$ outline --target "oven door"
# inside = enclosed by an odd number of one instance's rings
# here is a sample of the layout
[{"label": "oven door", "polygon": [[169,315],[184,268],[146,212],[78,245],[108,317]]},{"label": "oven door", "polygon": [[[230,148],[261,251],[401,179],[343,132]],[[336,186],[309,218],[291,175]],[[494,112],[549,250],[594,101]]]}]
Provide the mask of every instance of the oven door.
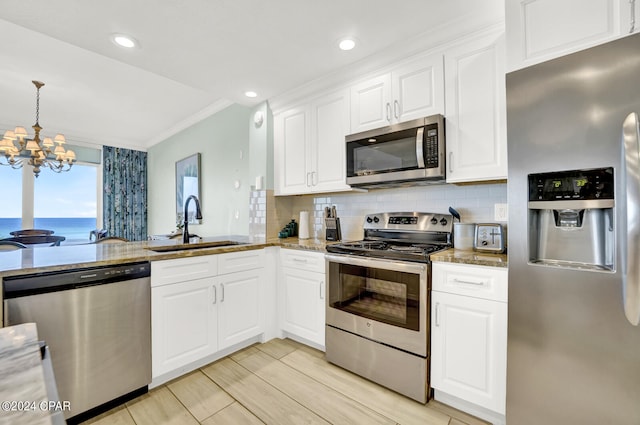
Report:
[{"label": "oven door", "polygon": [[429,303],[428,297],[430,274],[428,264],[383,260],[341,255],[326,255],[327,287],[327,302],[326,319],[327,325],[425,357],[428,353]]}]

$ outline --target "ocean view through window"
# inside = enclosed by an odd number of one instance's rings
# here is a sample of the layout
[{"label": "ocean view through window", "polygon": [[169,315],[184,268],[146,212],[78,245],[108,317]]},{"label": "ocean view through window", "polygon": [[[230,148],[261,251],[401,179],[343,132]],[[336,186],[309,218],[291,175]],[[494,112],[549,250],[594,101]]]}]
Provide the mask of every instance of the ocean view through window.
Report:
[{"label": "ocean view through window", "polygon": [[8,232],[22,228],[22,170],[15,170],[7,166],[2,166],[0,169],[0,181],[2,184],[4,193],[2,205],[0,207],[0,238],[5,238],[10,236]]},{"label": "ocean view through window", "polygon": [[[0,209],[0,238],[9,237],[9,232],[26,228],[53,230],[55,235],[66,237],[62,244],[89,243],[89,233],[97,227],[98,168],[94,165],[74,164],[71,171],[63,173],[55,173],[48,169],[43,169],[38,178],[33,181],[33,191],[23,190],[22,179],[32,178],[30,174],[26,174],[21,170],[14,170],[7,167],[2,167],[0,178],[3,183],[7,182],[12,191],[16,191],[14,186],[18,186],[17,195],[13,194],[8,198],[19,202],[5,202]],[[21,202],[22,196],[31,197],[33,202]],[[33,219],[33,226],[24,226],[23,223],[30,223]],[[27,211],[22,211],[22,205],[26,205]],[[24,188],[29,188],[29,183]]]}]

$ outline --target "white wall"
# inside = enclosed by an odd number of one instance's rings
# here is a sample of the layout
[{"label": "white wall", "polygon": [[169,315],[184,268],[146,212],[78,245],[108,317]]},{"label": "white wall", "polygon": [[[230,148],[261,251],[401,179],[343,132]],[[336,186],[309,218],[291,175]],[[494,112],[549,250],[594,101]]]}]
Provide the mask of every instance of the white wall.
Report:
[{"label": "white wall", "polygon": [[[240,235],[249,235],[249,195],[250,187],[255,181],[251,182],[249,168],[249,126],[250,108],[234,104],[152,147],[148,151],[148,234],[164,234],[173,231],[176,227],[175,162],[198,152],[201,153],[201,200],[203,220],[201,225],[190,225],[188,230],[201,236]],[[240,188],[235,187],[236,182],[240,182]]]}]

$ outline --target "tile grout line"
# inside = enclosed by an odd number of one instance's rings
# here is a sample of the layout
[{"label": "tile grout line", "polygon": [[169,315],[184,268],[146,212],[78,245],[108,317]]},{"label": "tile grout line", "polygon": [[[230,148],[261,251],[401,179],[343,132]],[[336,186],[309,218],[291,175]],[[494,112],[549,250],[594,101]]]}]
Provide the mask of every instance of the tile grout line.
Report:
[{"label": "tile grout line", "polygon": [[169,386],[165,384],[162,385],[162,387],[165,387],[169,392],[185,409],[193,418],[198,424],[201,424],[201,420],[200,422],[189,409],[175,393],[171,390]]},{"label": "tile grout line", "polygon": [[[300,406],[304,409],[310,412],[318,417],[324,421],[330,424],[330,422],[325,418],[321,416],[313,410],[294,399],[287,394],[276,387],[269,382],[245,367],[241,364],[229,356],[228,358],[233,361],[239,366],[246,370],[254,376],[264,382],[272,388],[291,400],[292,401]],[[259,351],[268,355],[278,362],[279,360],[270,354],[258,349]],[[243,405],[248,410],[253,413],[253,412]],[[240,401],[237,402],[242,405]],[[258,417],[262,421],[260,422],[266,423],[263,421]]]}]

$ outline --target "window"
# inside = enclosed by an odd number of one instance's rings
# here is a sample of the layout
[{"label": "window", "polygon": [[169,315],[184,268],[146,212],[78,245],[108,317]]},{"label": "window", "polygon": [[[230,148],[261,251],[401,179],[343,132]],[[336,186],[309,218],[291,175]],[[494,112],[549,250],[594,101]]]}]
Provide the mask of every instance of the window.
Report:
[{"label": "window", "polygon": [[97,167],[91,165],[75,164],[69,172],[57,173],[45,168],[34,182],[34,228],[54,230],[56,235],[66,236],[65,244],[88,242],[90,231],[96,229],[97,215],[97,192],[96,188],[97,174]]},{"label": "window", "polygon": [[3,189],[3,199],[0,208],[0,238],[10,237],[9,232],[22,228],[22,170],[15,170],[7,166],[0,166],[0,182]]},{"label": "window", "polygon": [[56,173],[47,168],[43,168],[38,178],[34,177],[32,167],[27,165],[21,170],[14,170],[9,167],[0,167],[0,181],[10,192],[5,191],[10,202],[4,202],[0,210],[0,237],[8,237],[10,231],[26,228],[46,229],[54,230],[55,234],[67,238],[62,244],[85,243],[89,241],[89,232],[102,225],[102,217],[98,202],[101,191],[101,170],[99,165],[76,162],[70,172]]}]

